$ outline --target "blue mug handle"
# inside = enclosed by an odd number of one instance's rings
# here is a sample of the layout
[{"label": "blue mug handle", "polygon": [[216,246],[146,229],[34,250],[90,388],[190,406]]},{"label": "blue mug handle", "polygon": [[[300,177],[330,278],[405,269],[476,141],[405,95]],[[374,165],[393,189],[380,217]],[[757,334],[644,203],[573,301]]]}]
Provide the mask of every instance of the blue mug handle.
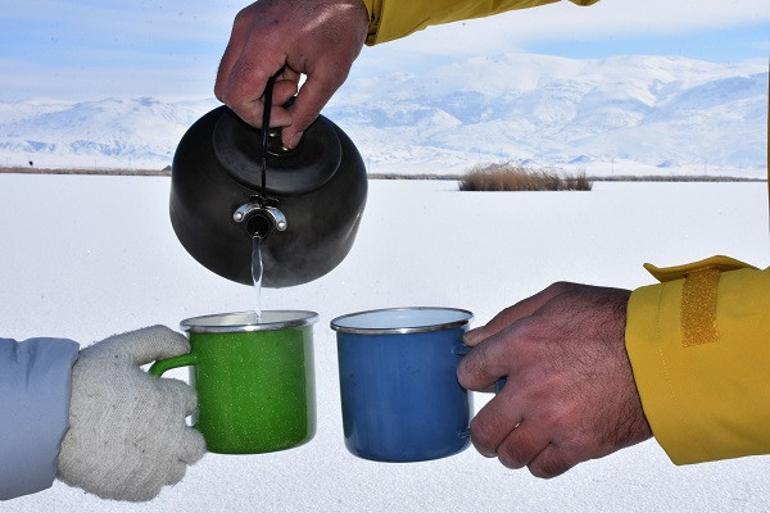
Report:
[{"label": "blue mug handle", "polygon": [[459,357],[462,357],[468,354],[472,349],[473,348],[464,344],[462,344],[454,346],[453,350],[453,354]]},{"label": "blue mug handle", "polygon": [[[461,358],[468,354],[473,348],[464,344],[453,347],[453,354]],[[507,382],[507,377],[502,377],[496,382],[495,387],[495,394],[499,394]],[[466,439],[471,437],[470,430],[471,429],[467,428],[458,432],[458,438]]]}]

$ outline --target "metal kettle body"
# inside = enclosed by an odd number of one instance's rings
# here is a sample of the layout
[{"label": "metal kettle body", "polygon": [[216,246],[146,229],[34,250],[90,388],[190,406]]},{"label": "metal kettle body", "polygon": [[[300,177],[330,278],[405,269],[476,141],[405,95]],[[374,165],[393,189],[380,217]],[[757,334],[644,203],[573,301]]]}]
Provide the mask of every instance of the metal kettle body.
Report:
[{"label": "metal kettle body", "polygon": [[[252,284],[251,261],[253,237],[261,238],[263,269],[263,287],[287,287],[312,281],[328,273],[344,259],[352,246],[366,201],[367,189],[366,171],[361,156],[348,136],[327,118],[320,116],[305,132],[297,148],[288,151],[280,146],[280,134],[271,133],[271,150],[261,156],[258,143],[261,131],[244,123],[228,107],[219,107],[205,115],[191,126],[180,142],[173,159],[170,211],[172,225],[182,245],[202,265],[223,277],[245,284]],[[264,156],[267,165],[265,176],[259,163]]]}]

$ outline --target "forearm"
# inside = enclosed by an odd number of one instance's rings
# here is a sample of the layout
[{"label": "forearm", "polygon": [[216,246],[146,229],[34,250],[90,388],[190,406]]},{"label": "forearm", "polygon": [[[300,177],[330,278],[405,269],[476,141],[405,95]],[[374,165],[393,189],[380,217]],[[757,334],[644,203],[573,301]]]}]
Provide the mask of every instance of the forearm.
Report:
[{"label": "forearm", "polygon": [[71,340],[44,338],[38,338],[19,343],[8,339],[0,339],[0,500],[5,500],[32,493],[48,488],[54,480],[60,443],[67,429],[71,384],[72,366],[78,356],[78,345]]},{"label": "forearm", "polygon": [[633,293],[629,304],[626,344],[645,413],[657,440],[675,463],[680,464],[770,453],[770,387],[767,380],[770,367],[770,268],[763,271],[718,259],[687,267],[668,270],[653,270],[664,283],[639,289]]},{"label": "forearm", "polygon": [[[493,2],[481,0],[364,0],[369,17],[369,28],[367,44],[372,45],[400,38],[429,26],[458,21],[489,16],[512,10],[529,8],[557,2],[560,0],[506,0]],[[569,0],[575,4],[586,6],[597,2],[599,0]]]}]

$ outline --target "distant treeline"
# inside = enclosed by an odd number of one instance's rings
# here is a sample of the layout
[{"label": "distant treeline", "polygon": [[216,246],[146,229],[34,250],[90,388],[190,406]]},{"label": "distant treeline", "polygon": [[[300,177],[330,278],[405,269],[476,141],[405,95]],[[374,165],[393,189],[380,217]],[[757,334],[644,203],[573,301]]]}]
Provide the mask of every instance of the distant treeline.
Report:
[{"label": "distant treeline", "polygon": [[151,169],[111,169],[89,168],[50,168],[20,167],[0,167],[0,173],[32,174],[67,175],[91,175],[114,176],[171,176],[171,168],[159,170]]},{"label": "distant treeline", "polygon": [[767,178],[749,177],[720,176],[698,175],[659,176],[657,175],[642,175],[638,176],[630,175],[621,175],[619,176],[614,176],[588,177],[592,181],[619,182],[766,182]]},{"label": "distant treeline", "polygon": [[[171,176],[170,166],[162,170],[152,169],[116,169],[94,168],[44,168],[15,166],[17,167],[0,167],[0,173],[31,174],[70,175],[130,176]],[[591,182],[766,182],[767,178],[724,176],[694,175],[662,176],[653,175],[619,175],[615,176],[587,176],[587,180]],[[461,181],[465,175],[443,174],[429,174],[369,173],[368,178],[374,180],[438,180]]]},{"label": "distant treeline", "polygon": [[[587,175],[586,179],[591,182],[766,182],[767,178],[751,177],[718,176],[700,175],[664,176],[654,175],[641,175],[593,176]],[[425,174],[403,174],[369,173],[369,178],[376,180],[444,180],[459,181],[463,180],[464,175]]]}]

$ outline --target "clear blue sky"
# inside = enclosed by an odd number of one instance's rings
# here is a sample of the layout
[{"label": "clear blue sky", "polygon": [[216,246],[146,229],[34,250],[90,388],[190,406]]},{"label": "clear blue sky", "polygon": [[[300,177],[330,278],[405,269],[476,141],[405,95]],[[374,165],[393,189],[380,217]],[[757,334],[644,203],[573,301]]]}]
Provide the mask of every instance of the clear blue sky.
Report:
[{"label": "clear blue sky", "polygon": [[739,62],[756,59],[767,59],[770,52],[770,23],[748,23],[736,27],[699,29],[692,30],[681,33],[658,35],[653,37],[638,35],[627,37],[620,35],[605,36],[600,38],[588,38],[568,41],[564,39],[536,42],[526,46],[527,51],[579,58],[590,57],[603,57],[615,54],[645,54],[681,56],[719,62]]},{"label": "clear blue sky", "polygon": [[[210,95],[217,62],[227,40],[233,15],[245,4],[231,1],[207,2],[200,0],[134,1],[96,0],[66,1],[56,0],[3,1],[0,10],[0,101],[31,97],[85,99],[108,96],[183,96],[200,97]],[[767,60],[770,50],[770,2],[749,0],[733,2],[679,0],[672,6],[670,1],[656,0],[632,3],[628,0],[604,0],[592,8],[578,8],[566,2],[474,22],[432,29],[401,41],[366,50],[353,74],[361,76],[409,66],[438,64],[462,54],[475,55],[492,52],[525,51],[579,58],[626,54],[675,55],[722,62]]]}]

